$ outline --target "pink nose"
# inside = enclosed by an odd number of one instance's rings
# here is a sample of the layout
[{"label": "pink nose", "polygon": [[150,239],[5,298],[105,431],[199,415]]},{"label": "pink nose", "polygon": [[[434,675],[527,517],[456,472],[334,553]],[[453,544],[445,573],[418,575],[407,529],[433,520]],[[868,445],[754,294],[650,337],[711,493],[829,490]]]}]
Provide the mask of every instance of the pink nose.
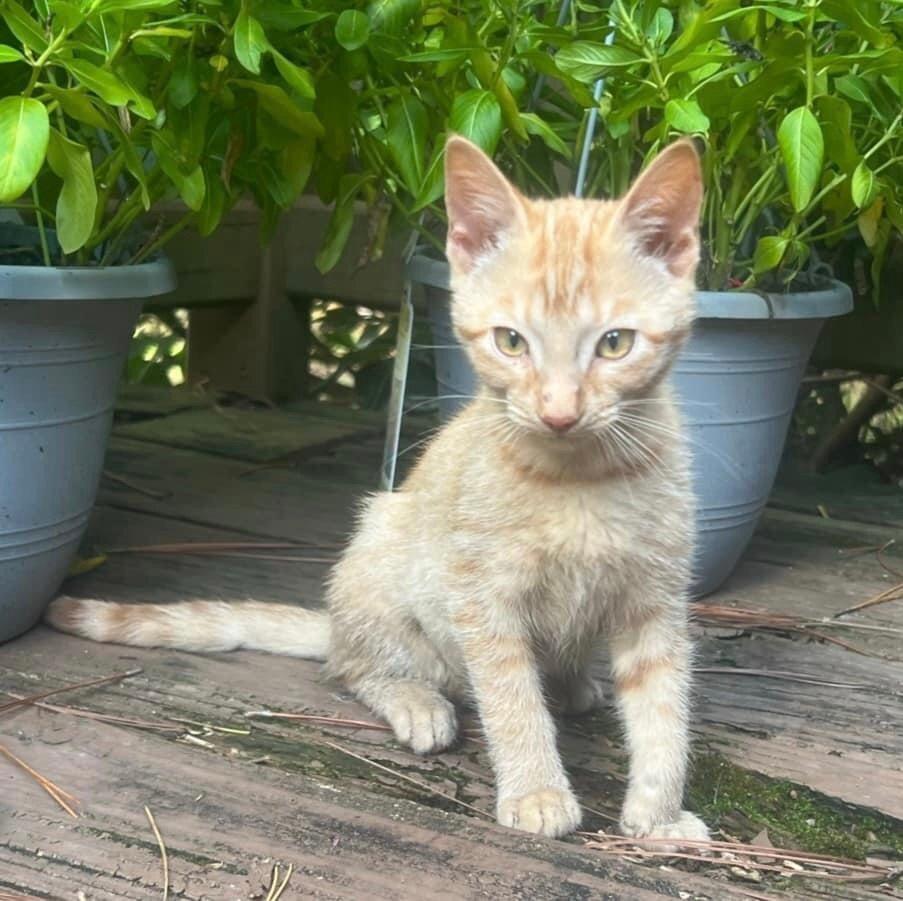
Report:
[{"label": "pink nose", "polygon": [[542,422],[554,431],[562,433],[567,431],[578,421],[578,417],[570,414],[546,414],[541,416]]}]

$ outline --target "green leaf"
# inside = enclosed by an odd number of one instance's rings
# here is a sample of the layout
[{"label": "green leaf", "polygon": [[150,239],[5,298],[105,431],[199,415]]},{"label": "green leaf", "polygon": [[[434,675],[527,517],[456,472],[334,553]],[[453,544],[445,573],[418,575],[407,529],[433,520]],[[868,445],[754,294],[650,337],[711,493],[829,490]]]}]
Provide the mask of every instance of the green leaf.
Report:
[{"label": "green leaf", "polygon": [[871,205],[877,194],[878,187],[875,175],[863,159],[857,166],[852,176],[851,189],[852,198],[857,207],[861,210]]},{"label": "green leaf", "polygon": [[177,5],[177,0],[99,0],[91,5],[91,14],[104,14],[113,12],[124,11],[130,12],[160,10]]},{"label": "green leaf", "polygon": [[419,193],[416,199],[412,212],[418,212],[425,207],[439,199],[442,195],[444,190],[444,138],[440,137],[436,142],[433,156],[428,167]]},{"label": "green leaf", "polygon": [[344,172],[344,161],[351,152],[353,132],[357,115],[357,96],[344,79],[329,73],[325,73],[318,79],[315,110],[325,130],[322,146],[325,156],[342,164],[341,171]]},{"label": "green leaf", "polygon": [[870,106],[872,101],[869,91],[868,84],[864,78],[854,75],[845,75],[834,79],[834,85],[835,89],[848,98]]},{"label": "green leaf", "polygon": [[667,102],[665,106],[665,119],[672,128],[684,134],[706,133],[710,126],[710,121],[696,101],[692,100],[675,99]]},{"label": "green leaf", "polygon": [[472,52],[482,49],[477,47],[453,47],[422,51],[398,57],[400,62],[418,63],[441,62],[460,62],[465,60]]},{"label": "green leaf", "polygon": [[502,123],[501,108],[494,94],[481,89],[472,89],[457,96],[453,103],[449,121],[449,130],[473,141],[487,153],[493,155],[502,133]]},{"label": "green leaf", "polygon": [[368,7],[368,13],[371,30],[385,32],[391,34],[397,34],[407,25],[420,9],[421,5],[420,0],[375,0]]},{"label": "green leaf", "polygon": [[47,160],[50,167],[63,183],[56,205],[56,229],[60,246],[65,253],[72,253],[85,245],[93,230],[98,198],[91,157],[88,148],[66,138],[56,130],[51,129],[47,154]]},{"label": "green leaf", "polygon": [[307,69],[297,65],[272,48],[273,56],[277,69],[284,80],[299,96],[312,100],[317,96],[313,78]]},{"label": "green leaf", "polygon": [[38,174],[44,161],[49,139],[49,119],[45,106],[35,99],[22,97],[6,97],[0,100],[0,203],[13,202],[28,189]]},{"label": "green leaf", "polygon": [[346,50],[354,50],[366,44],[369,36],[370,28],[370,20],[366,14],[357,10],[345,10],[338,17],[335,27],[335,37],[339,44]]},{"label": "green leaf", "polygon": [[842,98],[832,95],[823,95],[817,99],[816,103],[818,115],[825,141],[826,158],[837,165],[844,172],[851,174],[859,162],[859,155],[852,137],[852,112],[849,105]]},{"label": "green leaf", "polygon": [[550,149],[568,158],[571,156],[570,148],[545,120],[535,113],[525,113],[521,112],[520,118],[528,134],[539,137]]},{"label": "green leaf", "polygon": [[202,167],[198,165],[176,183],[180,196],[190,210],[197,211],[201,209],[206,191],[206,184]]},{"label": "green leaf", "polygon": [[814,115],[805,107],[799,107],[786,115],[778,128],[777,138],[786,170],[786,176],[792,204],[795,211],[800,212],[804,210],[812,196],[821,174],[824,151],[824,142],[821,129]]},{"label": "green leaf", "polygon": [[758,275],[773,270],[779,265],[787,250],[790,240],[784,235],[763,237],[758,240],[754,254],[753,265],[753,273]]},{"label": "green leaf", "polygon": [[68,69],[86,89],[96,94],[107,103],[114,106],[126,106],[133,97],[132,91],[116,76],[112,73],[84,60],[70,59],[67,64]]},{"label": "green leaf", "polygon": [[199,164],[190,168],[180,156],[172,135],[159,130],[152,135],[151,144],[161,169],[174,185],[181,198],[190,209],[196,212],[201,209],[206,192],[206,183],[203,171]]},{"label": "green leaf", "polygon": [[674,18],[672,13],[666,7],[660,7],[656,11],[650,24],[646,29],[646,34],[655,46],[663,46],[672,33],[674,25]]},{"label": "green leaf", "polygon": [[590,82],[613,69],[626,67],[641,61],[641,57],[632,51],[620,46],[582,41],[574,43],[562,48],[554,57],[555,63],[559,70],[581,81]]},{"label": "green leaf", "polygon": [[43,89],[53,97],[59,104],[64,113],[68,116],[95,128],[106,129],[110,128],[110,123],[95,106],[90,97],[77,88],[63,88],[50,84],[44,84]]},{"label": "green leaf", "polygon": [[354,204],[361,189],[368,180],[370,176],[359,174],[346,174],[340,179],[338,195],[321,247],[315,258],[315,264],[318,270],[324,274],[332,269],[339,261],[349,238],[354,217]]},{"label": "green leaf", "polygon": [[167,91],[170,100],[176,109],[183,109],[189,105],[198,93],[199,87],[199,79],[196,65],[194,60],[186,55],[177,62],[169,81]]},{"label": "green leaf", "polygon": [[303,137],[289,143],[281,151],[279,157],[280,168],[290,187],[294,199],[300,195],[306,186],[311,173],[316,154],[316,140],[312,137]]},{"label": "green leaf", "polygon": [[237,79],[232,83],[256,92],[260,104],[273,118],[285,128],[297,135],[323,137],[324,131],[321,122],[313,112],[301,110],[283,89],[276,85],[263,84],[251,80]]},{"label": "green leaf", "polygon": [[47,49],[48,44],[41,26],[14,0],[5,0],[0,7],[0,15],[6,22],[11,32],[28,49],[39,54]]},{"label": "green leaf", "polygon": [[424,173],[424,158],[428,127],[428,115],[425,105],[413,94],[407,93],[401,95],[387,107],[387,126],[386,137],[390,153],[408,190],[416,196],[422,184]]},{"label": "green leaf", "polygon": [[14,62],[24,62],[25,58],[20,51],[7,45],[0,44],[0,64]]},{"label": "green leaf", "polygon": [[226,209],[227,197],[225,187],[220,179],[214,176],[208,176],[206,180],[207,188],[201,208],[197,212],[195,223],[198,232],[202,237],[206,237],[213,233],[219,225]]},{"label": "green leaf", "polygon": [[260,74],[260,62],[262,54],[270,48],[263,27],[257,19],[251,16],[243,9],[236,20],[233,37],[234,46],[236,57],[244,68],[255,74]]}]

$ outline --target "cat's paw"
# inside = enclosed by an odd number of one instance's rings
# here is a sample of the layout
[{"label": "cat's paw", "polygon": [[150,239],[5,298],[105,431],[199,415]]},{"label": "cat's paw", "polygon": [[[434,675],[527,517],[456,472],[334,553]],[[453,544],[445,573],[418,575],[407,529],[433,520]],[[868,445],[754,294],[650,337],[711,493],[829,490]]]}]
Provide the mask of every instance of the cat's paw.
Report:
[{"label": "cat's paw", "polygon": [[650,822],[641,822],[631,819],[626,810],[620,824],[621,832],[626,836],[638,839],[637,844],[643,846],[643,839],[653,839],[648,844],[649,849],[675,853],[681,846],[682,841],[709,841],[709,832],[704,822],[696,815],[683,809],[673,822],[654,824]]},{"label": "cat's paw", "polygon": [[499,800],[497,808],[497,819],[501,825],[551,837],[559,837],[573,832],[580,825],[581,817],[580,803],[569,789],[547,788],[538,790],[517,798],[504,798]]},{"label": "cat's paw", "polygon": [[417,754],[437,753],[449,747],[456,739],[458,728],[454,706],[437,692],[426,690],[422,691],[407,691],[398,695],[386,706],[384,713],[398,740],[407,745]]}]

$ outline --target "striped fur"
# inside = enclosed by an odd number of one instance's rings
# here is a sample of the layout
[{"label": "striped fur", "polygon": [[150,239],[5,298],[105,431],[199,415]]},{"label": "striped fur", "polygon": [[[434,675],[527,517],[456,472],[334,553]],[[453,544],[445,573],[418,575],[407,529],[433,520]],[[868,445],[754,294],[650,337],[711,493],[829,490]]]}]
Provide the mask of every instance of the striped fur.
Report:
[{"label": "striped fur", "polygon": [[[446,171],[454,323],[481,379],[480,394],[434,439],[400,491],[368,499],[353,540],[329,578],[327,614],[250,603],[229,608],[213,602],[128,607],[87,600],[59,599],[47,619],[61,629],[98,640],[205,650],[246,647],[327,659],[327,670],[392,725],[398,737],[420,753],[440,751],[454,741],[457,729],[453,700],[469,696],[479,708],[497,778],[499,822],[532,832],[561,836],[579,826],[580,810],[557,750],[553,710],[582,713],[601,699],[589,667],[605,638],[632,764],[621,824],[628,836],[681,839],[706,837],[705,825],[681,807],[688,748],[690,660],[686,597],[694,535],[688,454],[665,375],[690,330],[701,187],[698,161],[692,144],[681,142],[664,151],[622,201],[530,201],[521,196],[475,146],[455,137],[449,142]],[[601,335],[610,329],[636,330],[635,346],[622,360],[601,359],[594,352]],[[494,329],[517,329],[530,348],[520,357],[505,356],[495,344]],[[563,416],[577,421],[563,435],[545,424]]]}]

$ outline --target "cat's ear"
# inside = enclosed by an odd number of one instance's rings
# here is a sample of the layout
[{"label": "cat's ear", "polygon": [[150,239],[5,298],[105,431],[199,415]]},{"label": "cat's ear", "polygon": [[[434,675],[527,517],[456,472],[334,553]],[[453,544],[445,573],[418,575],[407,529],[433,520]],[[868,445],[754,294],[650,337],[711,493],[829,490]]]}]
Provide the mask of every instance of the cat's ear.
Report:
[{"label": "cat's ear", "polygon": [[486,154],[472,142],[460,136],[451,136],[446,144],[445,165],[445,203],[448,216],[447,256],[452,266],[467,272],[503,245],[510,236],[523,226],[525,218],[524,200]]},{"label": "cat's ear", "polygon": [[680,278],[692,276],[699,259],[699,241],[698,226],[703,193],[703,185],[699,156],[691,139],[681,139],[663,150],[638,178],[622,201],[620,210],[621,224],[637,239],[641,253],[662,259],[673,274]]}]

